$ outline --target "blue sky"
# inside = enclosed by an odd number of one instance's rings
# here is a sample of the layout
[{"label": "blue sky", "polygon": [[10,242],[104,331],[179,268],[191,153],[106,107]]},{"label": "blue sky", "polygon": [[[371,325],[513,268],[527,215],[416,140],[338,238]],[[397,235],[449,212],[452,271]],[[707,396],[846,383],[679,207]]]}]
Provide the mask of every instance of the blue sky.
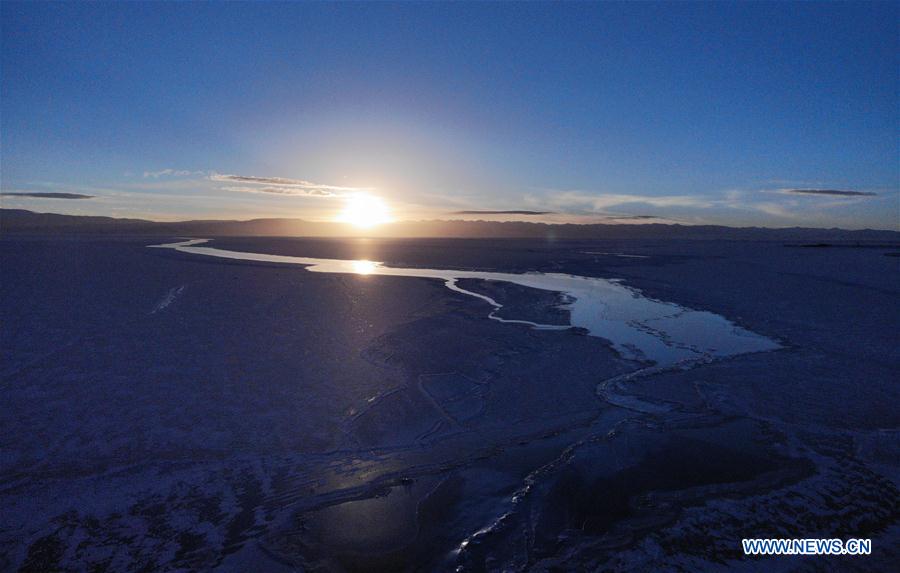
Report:
[{"label": "blue sky", "polygon": [[[538,220],[603,221],[642,215],[683,222],[740,225],[899,228],[898,3],[864,4],[267,4],[44,4],[3,2],[1,56],[2,206],[53,212],[134,216],[160,219],[280,216],[325,220],[335,218],[352,195],[366,194],[383,199],[395,218],[446,218],[461,210],[552,210]],[[92,194],[88,199],[31,198],[8,193]],[[837,191],[842,193],[796,193],[795,189]]]}]

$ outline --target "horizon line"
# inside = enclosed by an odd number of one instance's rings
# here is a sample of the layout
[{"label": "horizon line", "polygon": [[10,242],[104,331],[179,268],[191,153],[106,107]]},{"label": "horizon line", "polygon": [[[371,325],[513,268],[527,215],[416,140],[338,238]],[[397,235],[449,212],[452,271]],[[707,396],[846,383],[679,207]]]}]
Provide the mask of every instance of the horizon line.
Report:
[{"label": "horizon line", "polygon": [[[571,223],[517,220],[502,221],[498,220],[470,219],[407,219],[383,223],[377,227],[382,228],[405,224],[463,223],[488,224],[520,224],[532,226],[561,227],[638,227],[658,226],[691,228],[708,227],[739,230],[755,229],[768,230],[783,230],[798,229],[832,231],[836,230],[851,232],[862,231],[885,232],[900,234],[900,229],[885,229],[866,227],[853,229],[844,227],[813,227],[793,225],[776,227],[772,226],[740,226],[711,223],[667,222],[643,222],[627,223],[615,218],[616,222]],[[33,211],[26,209],[0,207],[0,214],[13,211],[38,215],[52,215],[61,217],[106,219],[114,221],[133,221],[161,225],[169,225],[193,223],[247,223],[259,221],[289,221],[314,225],[324,225],[338,227],[351,228],[352,225],[336,221],[317,221],[293,217],[259,217],[247,219],[184,219],[170,220],[150,219],[139,217],[114,217],[106,215],[91,215]],[[0,225],[0,235],[4,231],[2,223]]]}]

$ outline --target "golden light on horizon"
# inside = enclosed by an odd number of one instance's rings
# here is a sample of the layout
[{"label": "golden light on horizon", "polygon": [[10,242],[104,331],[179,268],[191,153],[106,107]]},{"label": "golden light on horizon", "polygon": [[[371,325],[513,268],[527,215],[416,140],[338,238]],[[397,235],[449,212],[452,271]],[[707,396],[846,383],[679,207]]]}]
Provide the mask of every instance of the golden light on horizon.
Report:
[{"label": "golden light on horizon", "polygon": [[370,228],[385,223],[393,222],[389,207],[381,198],[365,194],[357,194],[346,197],[346,205],[336,218],[338,222],[346,223],[361,228]]}]

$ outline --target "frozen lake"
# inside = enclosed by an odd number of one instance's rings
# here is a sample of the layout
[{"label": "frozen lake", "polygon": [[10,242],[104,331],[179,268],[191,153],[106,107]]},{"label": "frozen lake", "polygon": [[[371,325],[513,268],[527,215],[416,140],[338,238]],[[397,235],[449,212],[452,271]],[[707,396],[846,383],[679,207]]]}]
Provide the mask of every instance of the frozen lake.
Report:
[{"label": "frozen lake", "polygon": [[[442,279],[446,287],[454,291],[481,299],[494,307],[489,317],[500,322],[524,324],[533,328],[559,330],[575,327],[583,328],[591,335],[609,340],[620,355],[628,359],[653,362],[658,369],[747,353],[773,350],[780,347],[775,341],[749,331],[714,313],[694,310],[672,303],[652,299],[616,280],[556,273],[513,273],[417,268],[392,267],[375,261],[313,258],[234,251],[202,246],[209,239],[192,239],[179,242],[150,246],[154,248],[167,248],[186,253],[230,259],[300,265],[312,272]],[[570,325],[540,324],[532,321],[500,318],[496,313],[503,306],[491,297],[462,288],[457,282],[461,279],[470,279],[505,282],[539,290],[564,293],[568,301],[565,307],[570,313]]]}]

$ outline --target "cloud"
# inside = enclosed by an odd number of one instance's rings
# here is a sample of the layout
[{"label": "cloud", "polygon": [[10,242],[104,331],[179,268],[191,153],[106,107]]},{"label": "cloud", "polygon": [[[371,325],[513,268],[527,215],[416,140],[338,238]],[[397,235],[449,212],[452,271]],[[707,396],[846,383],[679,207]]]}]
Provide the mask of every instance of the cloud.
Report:
[{"label": "cloud", "polygon": [[94,198],[94,195],[90,195],[78,193],[46,192],[0,192],[0,196],[17,197],[42,198],[47,199],[87,199]]},{"label": "cloud", "polygon": [[244,185],[230,185],[221,189],[231,191],[314,197],[338,197],[353,193],[371,190],[367,188],[350,187],[321,184],[305,180],[276,177],[265,177],[214,173],[209,176],[210,180],[222,183],[238,183]]},{"label": "cloud", "polygon": [[455,211],[448,214],[453,215],[540,215],[553,214],[553,211],[514,210],[464,210],[460,211]]},{"label": "cloud", "polygon": [[207,174],[203,171],[178,170],[172,169],[165,169],[158,171],[146,171],[142,174],[144,178],[176,177],[185,177],[197,175],[203,175]]},{"label": "cloud", "polygon": [[655,207],[677,207],[708,208],[717,205],[719,201],[706,197],[694,195],[682,195],[652,196],[629,194],[612,194],[608,193],[594,194],[581,191],[557,191],[551,193],[544,201],[550,206],[561,209],[571,208],[580,209],[586,209],[596,212],[602,212],[609,208],[624,205],[640,204]]},{"label": "cloud", "polygon": [[[740,211],[761,213],[771,217],[800,221],[807,220],[814,216],[825,217],[825,212],[835,209],[842,209],[879,195],[870,191],[853,191],[824,188],[793,188],[749,190],[732,189],[714,193],[690,195],[669,195],[655,196],[615,193],[594,193],[578,190],[547,190],[544,196],[524,198],[527,204],[537,209],[555,209],[564,213],[604,215],[611,219],[625,219],[614,211],[636,205],[660,210],[663,217],[670,219],[668,211],[684,212],[688,210],[702,212]],[[818,198],[813,206],[802,198]],[[649,215],[637,216],[651,221]],[[764,199],[760,194],[768,194],[768,199]]]},{"label": "cloud", "polygon": [[797,213],[793,212],[785,205],[771,202],[761,202],[750,204],[749,207],[753,209],[772,216],[784,218],[796,218],[798,217]]},{"label": "cloud", "polygon": [[615,215],[611,215],[604,218],[614,220],[641,220],[664,219],[669,219],[653,215],[620,215],[622,216]]},{"label": "cloud", "polygon": [[274,194],[292,196],[321,197],[337,197],[336,193],[332,191],[316,188],[277,187],[267,186],[254,187],[240,186],[226,186],[218,188],[227,191],[250,193],[259,193]]},{"label": "cloud", "polygon": [[817,195],[826,196],[849,197],[868,197],[877,196],[878,193],[870,192],[843,190],[825,189],[780,189],[776,191],[783,194],[800,195]]}]

